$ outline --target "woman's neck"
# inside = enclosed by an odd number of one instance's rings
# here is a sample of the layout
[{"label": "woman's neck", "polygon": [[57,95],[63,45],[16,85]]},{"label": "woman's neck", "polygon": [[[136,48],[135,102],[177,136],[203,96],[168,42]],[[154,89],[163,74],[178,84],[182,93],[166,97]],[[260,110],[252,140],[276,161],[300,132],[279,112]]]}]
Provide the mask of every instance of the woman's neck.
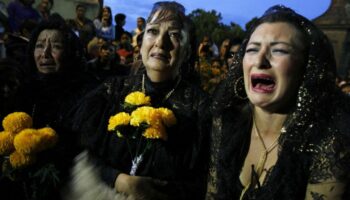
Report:
[{"label": "woman's neck", "polygon": [[150,85],[153,88],[160,91],[157,92],[165,91],[170,88],[173,88],[176,83],[176,80],[178,80],[178,78],[171,79],[167,79],[163,81],[155,82],[150,79],[147,74],[143,74],[144,77],[142,78],[146,80],[144,80],[146,85]]},{"label": "woman's neck", "polygon": [[274,136],[274,135],[278,136],[281,134],[281,130],[285,121],[287,118],[287,114],[274,113],[268,112],[258,107],[254,107],[253,110],[253,121],[258,128],[261,135],[264,136]]},{"label": "woman's neck", "polygon": [[146,70],[146,74],[150,81],[154,83],[169,82],[174,81],[177,76],[177,75],[170,73],[165,74],[162,72],[152,71],[151,73],[147,71]]}]

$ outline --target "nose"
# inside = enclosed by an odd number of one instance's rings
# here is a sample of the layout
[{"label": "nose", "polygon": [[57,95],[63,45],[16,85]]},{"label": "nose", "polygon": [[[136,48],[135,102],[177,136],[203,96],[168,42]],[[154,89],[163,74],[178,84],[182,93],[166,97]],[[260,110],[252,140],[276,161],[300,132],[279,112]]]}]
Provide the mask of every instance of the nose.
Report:
[{"label": "nose", "polygon": [[51,43],[47,41],[45,44],[45,46],[43,52],[44,57],[49,57],[51,54],[51,49],[52,51],[51,47]]},{"label": "nose", "polygon": [[270,60],[270,54],[268,50],[266,49],[264,50],[263,50],[259,53],[257,61],[256,66],[261,69],[267,69],[271,67]]},{"label": "nose", "polygon": [[166,32],[162,32],[164,33],[160,33],[157,37],[155,44],[158,47],[164,50],[171,50],[173,47],[171,41],[171,39],[168,33]]}]

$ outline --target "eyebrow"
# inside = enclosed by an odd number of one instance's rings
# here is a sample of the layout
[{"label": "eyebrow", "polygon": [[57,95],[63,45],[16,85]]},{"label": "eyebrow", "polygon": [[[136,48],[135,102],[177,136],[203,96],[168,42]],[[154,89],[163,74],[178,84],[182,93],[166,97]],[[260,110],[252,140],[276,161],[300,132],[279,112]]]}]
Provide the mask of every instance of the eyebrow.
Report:
[{"label": "eyebrow", "polygon": [[[170,24],[169,29],[181,29],[182,28],[181,24],[178,23],[178,22],[174,22]],[[149,25],[154,26],[160,26],[161,23],[164,23],[162,22],[152,22],[148,23]]]},{"label": "eyebrow", "polygon": [[[293,48],[295,46],[292,44],[287,42],[281,41],[276,41],[274,42],[270,42],[270,45],[273,46],[280,44],[282,44]],[[249,45],[254,45],[261,46],[261,42],[250,42],[246,45],[248,46]]]},{"label": "eyebrow", "polygon": [[[51,38],[50,41],[50,43],[63,43],[63,39],[55,38]],[[37,42],[46,42],[46,39],[37,39],[36,43]]]}]

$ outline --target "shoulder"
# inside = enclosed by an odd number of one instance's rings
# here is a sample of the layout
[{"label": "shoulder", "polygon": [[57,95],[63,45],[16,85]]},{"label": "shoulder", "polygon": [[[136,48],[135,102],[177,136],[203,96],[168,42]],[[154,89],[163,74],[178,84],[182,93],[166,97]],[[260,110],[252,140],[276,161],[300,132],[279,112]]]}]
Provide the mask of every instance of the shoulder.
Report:
[{"label": "shoulder", "polygon": [[87,121],[92,118],[96,121],[102,116],[103,116],[105,112],[109,112],[113,106],[118,103],[116,99],[119,98],[114,94],[118,93],[117,91],[122,87],[123,83],[123,79],[119,78],[110,78],[105,81],[98,86],[94,89],[86,94],[80,101],[76,108],[75,108],[73,112],[75,127],[79,126]]},{"label": "shoulder", "polygon": [[193,98],[197,99],[201,101],[209,101],[210,98],[208,94],[200,88],[200,86],[190,82],[186,80],[182,80],[179,86],[179,87],[183,93],[185,98]]},{"label": "shoulder", "polygon": [[112,77],[107,79],[103,82],[94,90],[89,93],[88,96],[93,97],[102,96],[107,98],[108,97],[115,95],[117,92],[122,90],[125,85],[126,84],[130,85],[130,81],[131,83],[133,79],[132,77]]},{"label": "shoulder", "polygon": [[343,119],[341,122],[330,123],[327,127],[323,127],[318,133],[313,140],[310,141],[309,148],[306,149],[311,154],[310,177],[309,182],[315,184],[313,183],[329,182],[333,182],[345,180],[349,180],[348,172],[350,169],[350,140],[349,133],[350,129],[344,129]]}]

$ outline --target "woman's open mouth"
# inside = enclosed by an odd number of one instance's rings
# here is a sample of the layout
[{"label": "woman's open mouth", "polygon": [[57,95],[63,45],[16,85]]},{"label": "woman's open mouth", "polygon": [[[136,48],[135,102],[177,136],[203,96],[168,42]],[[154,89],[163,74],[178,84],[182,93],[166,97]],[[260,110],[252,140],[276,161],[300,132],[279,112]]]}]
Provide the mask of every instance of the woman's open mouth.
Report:
[{"label": "woman's open mouth", "polygon": [[57,64],[53,62],[51,63],[42,63],[39,65],[44,67],[47,66],[54,66]]},{"label": "woman's open mouth", "polygon": [[251,77],[251,81],[252,89],[254,92],[263,93],[272,93],[274,90],[276,85],[276,81],[275,80],[272,76],[265,74],[252,74]]}]

